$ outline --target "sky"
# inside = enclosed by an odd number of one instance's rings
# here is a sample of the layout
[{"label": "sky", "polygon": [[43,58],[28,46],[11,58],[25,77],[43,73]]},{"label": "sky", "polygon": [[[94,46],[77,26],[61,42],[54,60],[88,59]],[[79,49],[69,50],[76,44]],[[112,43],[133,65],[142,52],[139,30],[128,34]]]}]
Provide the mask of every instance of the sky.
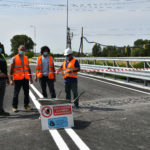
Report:
[{"label": "sky", "polygon": [[[106,45],[125,46],[129,45],[132,46],[137,39],[146,39],[150,40],[150,0],[69,0],[69,27],[73,33],[72,44],[72,51],[79,51],[80,40],[81,36],[81,28],[83,27],[84,32],[84,36],[90,41],[94,41]],[[10,41],[14,35],[19,35],[24,34],[32,38],[36,45],[36,52],[40,52],[40,48],[45,45],[50,47],[52,53],[56,53],[63,54],[66,47],[66,6],[67,0],[0,0],[0,42],[4,45],[6,53],[9,54],[11,53],[11,43]],[[88,43],[84,40],[84,53],[91,53],[93,45]],[[36,36],[33,34],[36,33]]]}]

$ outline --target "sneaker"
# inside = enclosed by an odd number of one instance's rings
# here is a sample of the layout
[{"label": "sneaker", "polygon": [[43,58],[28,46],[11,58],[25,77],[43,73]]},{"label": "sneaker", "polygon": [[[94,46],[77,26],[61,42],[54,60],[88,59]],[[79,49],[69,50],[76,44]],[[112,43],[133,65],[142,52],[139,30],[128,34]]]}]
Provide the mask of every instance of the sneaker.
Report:
[{"label": "sneaker", "polygon": [[16,113],[17,112],[17,108],[12,108],[12,111]]},{"label": "sneaker", "polygon": [[9,113],[4,111],[3,109],[0,113],[0,116],[9,116],[10,114]]},{"label": "sneaker", "polygon": [[28,105],[24,107],[26,108],[24,109],[28,110],[32,110],[32,107]]}]

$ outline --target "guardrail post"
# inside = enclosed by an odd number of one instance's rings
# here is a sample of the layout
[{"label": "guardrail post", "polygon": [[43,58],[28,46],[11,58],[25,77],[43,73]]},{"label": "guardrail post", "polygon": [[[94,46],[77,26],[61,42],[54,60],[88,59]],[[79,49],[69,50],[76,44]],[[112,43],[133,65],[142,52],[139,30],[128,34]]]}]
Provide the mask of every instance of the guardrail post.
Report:
[{"label": "guardrail post", "polygon": [[[114,59],[113,63],[113,67],[117,66],[116,65],[116,61]],[[114,75],[114,79],[116,80],[116,75]]]},{"label": "guardrail post", "polygon": [[[107,65],[106,64],[105,60],[103,60],[103,66]],[[105,73],[103,73],[103,77],[105,77]]]},{"label": "guardrail post", "polygon": [[[148,67],[147,62],[144,62],[144,68],[147,68]],[[147,80],[144,80],[144,86],[147,86],[148,84]]]},{"label": "guardrail post", "polygon": [[[126,62],[126,67],[129,68],[129,61]],[[129,77],[126,78],[127,80],[128,83],[130,80],[130,78]]]}]

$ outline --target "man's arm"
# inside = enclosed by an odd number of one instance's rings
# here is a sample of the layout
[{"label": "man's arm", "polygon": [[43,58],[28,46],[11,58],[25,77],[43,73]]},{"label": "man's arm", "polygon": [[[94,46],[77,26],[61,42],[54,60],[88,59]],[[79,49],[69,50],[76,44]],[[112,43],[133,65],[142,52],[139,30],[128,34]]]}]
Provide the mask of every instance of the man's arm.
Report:
[{"label": "man's arm", "polygon": [[10,78],[10,84],[13,85],[14,84],[13,77],[13,73],[14,65],[13,62],[10,66],[10,72],[9,70]]},{"label": "man's arm", "polygon": [[33,82],[32,77],[32,73],[29,65],[29,72],[30,76],[29,74],[30,78],[30,82],[32,85]]}]

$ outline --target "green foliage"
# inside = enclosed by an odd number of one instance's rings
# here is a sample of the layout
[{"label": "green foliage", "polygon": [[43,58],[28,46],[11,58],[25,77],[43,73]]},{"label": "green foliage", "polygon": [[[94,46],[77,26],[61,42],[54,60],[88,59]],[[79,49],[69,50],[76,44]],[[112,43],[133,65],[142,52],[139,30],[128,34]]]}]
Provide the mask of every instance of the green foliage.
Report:
[{"label": "green foliage", "polygon": [[29,52],[25,52],[25,55],[29,57],[27,58],[31,58],[34,57],[34,52],[30,51]]},{"label": "green foliage", "polygon": [[137,63],[133,65],[135,69],[136,68],[144,68],[144,62],[140,62],[138,63]]},{"label": "green foliage", "polygon": [[18,48],[20,45],[24,45],[27,50],[30,51],[33,49],[34,44],[32,39],[26,35],[17,35],[13,36],[13,38],[11,40],[11,47],[12,55],[16,55],[18,52]]},{"label": "green foliage", "polygon": [[98,56],[105,57],[122,57],[139,56],[150,56],[150,40],[145,40],[139,39],[134,42],[134,46],[132,49],[129,45],[127,46],[122,47],[110,46],[105,46],[102,50],[99,44],[95,44],[92,49],[92,55],[98,57]]},{"label": "green foliage", "polygon": [[92,55],[96,57],[101,56],[101,48],[99,44],[95,44],[92,49]]}]

